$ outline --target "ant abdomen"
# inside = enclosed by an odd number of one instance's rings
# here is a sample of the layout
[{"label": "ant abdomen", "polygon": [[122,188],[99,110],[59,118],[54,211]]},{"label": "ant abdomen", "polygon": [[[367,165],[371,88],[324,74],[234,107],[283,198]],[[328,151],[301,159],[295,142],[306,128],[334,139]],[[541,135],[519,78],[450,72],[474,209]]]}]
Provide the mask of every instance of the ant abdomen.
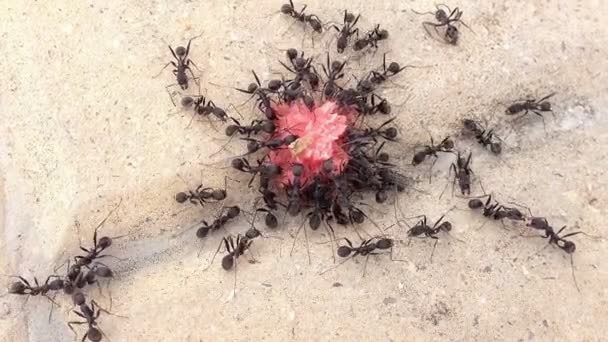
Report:
[{"label": "ant abdomen", "polygon": [[202,238],[206,237],[210,229],[209,227],[202,227],[197,230],[196,235],[198,238]]},{"label": "ant abdomen", "polygon": [[175,200],[179,203],[184,203],[187,199],[188,201],[189,195],[184,192],[180,192],[175,195]]},{"label": "ant abdomen", "polygon": [[388,249],[392,247],[393,247],[393,242],[392,240],[387,238],[384,238],[379,240],[375,243],[375,247],[378,249]]},{"label": "ant abdomen", "polygon": [[230,253],[222,258],[222,268],[227,271],[231,269],[232,268],[234,263],[234,259],[232,255]]},{"label": "ant abdomen", "polygon": [[24,294],[24,292],[26,289],[27,288],[26,285],[21,282],[13,282],[9,287],[8,292],[11,294]]},{"label": "ant abdomen", "polygon": [[482,201],[478,199],[473,199],[468,202],[468,204],[469,208],[473,209],[477,209],[483,207],[484,205]]},{"label": "ant abdomen", "polygon": [[341,246],[337,249],[337,253],[341,258],[347,257],[351,254],[352,250],[350,247],[346,246]]}]

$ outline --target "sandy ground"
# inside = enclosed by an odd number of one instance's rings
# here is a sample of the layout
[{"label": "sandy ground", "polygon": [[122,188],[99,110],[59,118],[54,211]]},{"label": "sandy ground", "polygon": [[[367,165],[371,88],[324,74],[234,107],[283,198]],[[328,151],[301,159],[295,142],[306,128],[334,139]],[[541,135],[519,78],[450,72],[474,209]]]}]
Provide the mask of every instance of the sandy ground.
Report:
[{"label": "sandy ground", "polygon": [[[174,81],[169,69],[153,79],[170,57],[165,41],[177,46],[202,33],[192,44],[191,57],[200,67],[204,92],[219,105],[241,104],[246,98],[228,87],[250,83],[252,68],[265,80],[280,70],[277,61],[288,47],[304,48],[321,62],[328,48],[335,55],[333,32],[314,36],[278,13],[282,1],[104,1],[36,1],[6,0],[0,11],[0,106],[2,117],[0,136],[0,274],[44,278],[78,250],[79,240],[88,245],[94,228],[122,198],[122,204],[101,231],[109,236],[132,234],[112,245],[110,252],[126,261],[108,260],[118,274],[107,290],[91,289],[87,294],[108,308],[111,292],[112,312],[129,318],[102,315],[99,323],[111,341],[312,340],[530,340],[607,341],[608,331],[608,257],[606,240],[577,235],[574,262],[581,293],[575,289],[568,256],[556,248],[546,248],[543,239],[521,237],[517,228],[488,222],[466,209],[465,200],[439,195],[445,184],[450,158],[440,158],[432,184],[428,184],[428,165],[410,167],[412,145],[428,141],[427,129],[436,137],[458,135],[460,119],[466,116],[488,119],[508,145],[499,159],[466,140],[458,139],[458,149],[474,151],[473,169],[487,191],[493,191],[502,200],[523,202],[558,226],[567,225],[599,237],[607,236],[605,221],[608,205],[608,27],[603,19],[608,12],[605,0],[513,1],[459,1],[473,33],[463,28],[459,47],[446,46],[427,37],[420,24],[425,19],[410,10],[432,10],[431,2],[390,0],[336,2],[308,0],[309,9],[325,20],[341,21],[343,7],[363,14],[360,26],[366,29],[381,21],[392,36],[376,53],[347,54],[357,75],[378,65],[385,51],[391,60],[432,67],[407,70],[381,93],[392,101],[401,131],[401,143],[390,148],[405,171],[417,180],[414,190],[399,196],[398,205],[407,217],[426,213],[433,220],[455,205],[448,217],[455,227],[450,237],[442,236],[430,264],[431,240],[413,240],[409,245],[402,228],[387,231],[399,242],[393,254],[407,262],[392,262],[387,255],[371,257],[363,278],[364,259],[349,262],[323,275],[318,274],[333,265],[327,233],[310,234],[311,265],[301,238],[291,256],[292,235],[300,221],[287,221],[282,228],[254,244],[255,265],[239,259],[236,297],[233,293],[234,272],[224,272],[218,260],[204,272],[221,237],[218,233],[201,243],[191,231],[177,235],[201,219],[212,217],[219,207],[211,205],[203,209],[174,203],[173,194],[199,183],[221,187],[224,173],[237,180],[228,182],[229,202],[250,210],[254,194],[244,191],[246,178],[227,168],[224,159],[245,147],[232,142],[225,152],[212,156],[226,140],[206,120],[195,121],[172,105],[164,87]],[[43,298],[25,299],[4,294],[0,299],[0,339],[7,341],[69,341],[75,338],[64,322],[76,319],[66,297],[55,298],[62,305],[47,322],[50,303]],[[529,95],[539,96],[554,91],[555,116],[546,115],[546,132],[539,118],[531,115],[515,123],[504,115],[504,103]],[[395,223],[395,208],[390,204],[369,213],[382,227]],[[245,219],[226,228],[235,234],[248,228]],[[350,229],[337,228],[336,235],[356,238]],[[377,235],[377,229],[367,223],[360,230]],[[250,104],[239,108],[243,116],[252,116]],[[482,194],[477,183],[473,192]]]}]

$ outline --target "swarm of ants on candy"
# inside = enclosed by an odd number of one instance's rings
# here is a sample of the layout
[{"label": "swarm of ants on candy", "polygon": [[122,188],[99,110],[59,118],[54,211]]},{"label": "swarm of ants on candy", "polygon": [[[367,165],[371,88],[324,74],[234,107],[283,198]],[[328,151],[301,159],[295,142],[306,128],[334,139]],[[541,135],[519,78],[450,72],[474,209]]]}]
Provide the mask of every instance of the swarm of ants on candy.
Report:
[{"label": "swarm of ants on candy", "polygon": [[[244,152],[230,159],[230,169],[250,175],[248,186],[259,194],[253,210],[253,222],[259,214],[268,229],[273,230],[282,225],[281,216],[303,217],[294,239],[294,246],[300,231],[324,229],[336,245],[335,252],[344,261],[352,258],[391,253],[396,240],[384,234],[364,239],[359,243],[336,237],[335,225],[355,226],[368,221],[377,226],[366,213],[367,204],[361,201],[365,194],[371,194],[377,205],[382,205],[413,185],[414,180],[396,166],[385,146],[400,141],[400,135],[389,99],[380,96],[377,91],[392,79],[400,77],[406,68],[417,67],[393,61],[385,53],[377,67],[349,84],[346,72],[347,59],[330,58],[329,50],[322,61],[317,61],[295,48],[290,48],[278,62],[284,69],[283,77],[264,81],[252,70],[253,81],[248,86],[233,88],[255,102],[259,117],[247,123],[232,116],[213,101],[201,95],[183,95],[180,104],[197,116],[214,118],[225,124],[226,139],[242,141]],[[41,286],[36,278],[32,282],[21,276],[9,286],[9,294],[32,296],[44,296],[56,305],[51,295],[61,291],[70,296],[78,310],[72,311],[85,321],[71,321],[67,324],[75,332],[72,325],[87,325],[82,341],[101,341],[104,334],[96,321],[102,313],[114,315],[91,299],[88,304],[82,288],[113,277],[113,270],[99,259],[112,257],[104,252],[112,245],[112,238],[105,236],[98,239],[98,229],[105,223],[105,219],[95,229],[92,248],[80,247],[82,253],[68,262],[66,275],[49,275]],[[449,135],[436,144],[431,136],[430,143],[415,149],[411,161],[414,166],[437,160],[440,154],[454,155],[448,171],[452,188],[457,186],[471,210],[480,211],[488,220],[509,221],[541,232],[550,245],[556,246],[572,258],[577,246],[569,238],[582,232],[562,233],[567,226],[555,230],[544,217],[533,216],[530,210],[518,204],[507,205],[499,203],[492,194],[471,196],[475,175],[472,169],[472,152],[457,151],[453,140]],[[290,0],[280,8],[280,12],[312,30],[314,34],[335,33],[335,50],[340,54],[375,49],[390,37],[388,31],[376,25],[366,32],[358,28],[360,16],[345,10],[341,25],[326,25],[316,14],[308,14],[305,6],[298,10]],[[238,218],[244,210],[237,206],[224,206],[228,193],[226,189],[201,184],[198,188],[177,193],[174,201],[204,206],[208,203],[223,203],[216,217],[204,218],[196,228],[196,237],[203,239]],[[457,45],[460,38],[459,24],[469,28],[461,19],[463,12],[440,4],[434,12],[413,12],[422,15],[433,15],[436,21],[423,21],[422,26],[429,36],[446,45]],[[227,271],[236,268],[236,263],[263,233],[253,225],[241,234],[224,236],[211,260],[210,266],[221,249],[226,250],[220,265]],[[169,48],[174,59],[165,66],[173,65],[177,85],[184,93],[192,88],[192,83],[200,80],[190,67],[195,65],[190,57],[192,38],[185,47]],[[493,130],[473,119],[465,119],[462,123],[462,132],[454,135],[472,138],[490,153],[497,156],[503,153],[502,141]],[[435,221],[428,221],[425,215],[417,216],[418,221],[413,226],[400,219],[396,224],[407,225],[407,237],[425,237],[434,240],[431,261],[440,235],[449,233],[453,227],[444,214]],[[552,93],[538,100],[530,99],[514,102],[506,108],[505,115],[524,115],[532,113],[542,118],[544,113],[553,112],[549,99],[556,94]],[[374,126],[367,119],[381,116],[380,122]],[[574,285],[579,289],[572,266]]]}]

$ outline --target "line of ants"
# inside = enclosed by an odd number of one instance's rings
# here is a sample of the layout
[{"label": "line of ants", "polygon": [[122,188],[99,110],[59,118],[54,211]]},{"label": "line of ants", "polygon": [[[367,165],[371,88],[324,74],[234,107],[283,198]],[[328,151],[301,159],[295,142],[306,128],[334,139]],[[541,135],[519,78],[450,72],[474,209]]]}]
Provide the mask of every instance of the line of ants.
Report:
[{"label": "line of ants", "polygon": [[94,342],[101,341],[103,337],[107,337],[98,325],[97,320],[102,312],[119,317],[100,306],[95,300],[91,299],[88,305],[83,289],[94,284],[100,285],[100,280],[104,279],[111,280],[114,276],[112,269],[99,260],[109,257],[117,258],[109,254],[104,253],[112,244],[114,240],[125,236],[110,237],[105,235],[98,239],[98,231],[110,216],[119,206],[120,206],[120,202],[94,230],[92,247],[88,248],[80,246],[82,253],[73,257],[73,264],[68,258],[67,263],[67,270],[64,276],[54,274],[47,277],[41,285],[35,276],[32,283],[22,276],[9,276],[19,280],[9,284],[8,293],[23,296],[43,296],[51,302],[51,309],[49,313],[49,322],[52,314],[53,306],[59,306],[54,299],[59,291],[71,297],[73,305],[79,309],[71,311],[75,314],[86,321],[70,321],[66,324],[76,336],[77,334],[72,325],[88,325],[87,330],[80,341],[88,340]]}]

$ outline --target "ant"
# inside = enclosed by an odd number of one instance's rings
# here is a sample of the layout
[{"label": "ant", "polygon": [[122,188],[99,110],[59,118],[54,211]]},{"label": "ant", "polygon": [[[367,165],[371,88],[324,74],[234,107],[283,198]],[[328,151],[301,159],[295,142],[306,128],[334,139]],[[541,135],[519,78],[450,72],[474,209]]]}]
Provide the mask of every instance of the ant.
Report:
[{"label": "ant", "polygon": [[278,138],[270,140],[262,141],[250,138],[240,138],[243,140],[248,141],[247,147],[248,151],[248,154],[254,153],[263,148],[267,148],[271,150],[281,149],[284,146],[288,146],[299,138],[295,135],[288,135],[282,139]]},{"label": "ant", "polygon": [[[288,57],[292,66],[291,68],[281,61],[278,62],[285,68],[296,75],[295,79],[291,81],[294,91],[298,88],[301,81],[306,80],[310,84],[311,88],[316,89],[319,83],[319,78],[314,67],[312,64],[313,58],[310,57],[305,59],[303,50],[298,58],[297,54],[297,50],[293,49],[289,49]],[[295,51],[295,57],[293,56]]]},{"label": "ant", "polygon": [[101,329],[99,329],[97,320],[102,312],[112,315],[117,316],[102,308],[93,300],[91,300],[91,307],[84,302],[79,305],[80,312],[73,310],[76,315],[86,320],[84,321],[71,321],[67,323],[70,329],[76,334],[76,332],[72,326],[73,325],[79,325],[86,324],[88,325],[88,329],[81,341],[84,342],[88,337],[88,340],[94,342],[98,342],[102,340],[102,336],[107,338]]},{"label": "ant", "polygon": [[283,4],[281,7],[281,12],[292,17],[301,22],[307,23],[312,27],[315,32],[320,33],[322,32],[322,27],[321,20],[315,14],[307,15],[304,12],[307,6],[308,5],[304,5],[300,12],[295,11],[295,7],[292,0],[289,0],[289,4]]},{"label": "ant", "polygon": [[508,115],[514,115],[524,111],[523,116],[529,113],[530,111],[539,116],[540,116],[544,123],[544,118],[541,112],[549,112],[553,113],[551,103],[547,100],[556,94],[555,92],[544,97],[539,100],[531,99],[526,100],[523,102],[518,102],[514,103],[507,108],[505,113]]},{"label": "ant", "polygon": [[179,203],[184,203],[185,201],[189,201],[194,204],[200,204],[202,207],[206,203],[211,200],[217,202],[221,201],[225,199],[227,195],[226,189],[214,189],[210,187],[203,188],[203,184],[201,184],[193,191],[189,190],[186,192],[178,192],[175,196],[175,200]]},{"label": "ant", "polygon": [[412,165],[417,165],[421,163],[429,156],[435,157],[435,162],[438,157],[437,152],[448,153],[453,153],[454,144],[453,140],[451,140],[449,136],[445,137],[438,145],[434,145],[433,137],[431,135],[431,141],[430,145],[425,145],[422,150],[416,153],[415,154],[412,160]]},{"label": "ant", "polygon": [[493,129],[487,130],[481,127],[479,123],[473,120],[469,119],[464,119],[463,124],[465,129],[473,133],[478,143],[485,147],[489,146],[491,152],[497,155],[501,153],[502,147],[500,143],[493,140],[494,136],[495,137]]},{"label": "ant", "polygon": [[406,232],[409,237],[417,237],[423,235],[430,238],[435,240],[430,259],[431,264],[435,249],[439,239],[436,235],[442,231],[449,233],[452,228],[452,224],[448,221],[442,221],[446,215],[444,213],[434,224],[431,228],[427,223],[427,219],[426,215],[416,216],[422,218],[417,224],[412,227]]},{"label": "ant", "polygon": [[274,92],[274,91],[268,88],[262,88],[261,83],[257,75],[253,69],[252,72],[256,82],[253,82],[248,85],[247,89],[233,88],[240,92],[252,95],[250,98],[256,96],[258,97],[256,101],[258,108],[265,114],[266,118],[273,121],[276,117],[274,110],[272,109],[271,100],[268,94]]},{"label": "ant", "polygon": [[350,13],[346,10],[344,12],[344,16],[342,29],[335,25],[331,25],[337,32],[338,30],[337,50],[340,54],[344,51],[348,45],[348,41],[350,37],[354,34],[358,33],[358,29],[354,29],[355,26],[361,15],[354,16],[354,14]]},{"label": "ant", "polygon": [[493,204],[492,201],[492,194],[482,196],[481,198],[488,197],[485,203],[478,198],[473,199],[469,200],[468,205],[470,209],[476,209],[483,208],[483,215],[486,217],[490,217],[496,220],[501,220],[505,218],[518,221],[524,221],[525,218],[523,213],[519,209],[502,205],[497,201],[495,199]]},{"label": "ant", "polygon": [[186,70],[190,71],[193,79],[197,79],[194,75],[190,67],[190,63],[191,64],[198,68],[188,57],[190,48],[191,41],[195,38],[190,39],[186,48],[182,46],[178,46],[175,50],[169,45],[168,46],[173,56],[177,62],[173,61],[168,62],[161,70],[160,74],[167,66],[172,65],[176,68],[172,71],[176,77],[178,85],[184,90],[188,89],[188,78],[186,74]]},{"label": "ant", "polygon": [[301,178],[304,172],[304,168],[302,164],[294,164],[292,170],[293,177],[293,181],[287,187],[287,193],[288,199],[287,212],[292,216],[296,216],[301,210],[301,196],[300,192],[302,185]]},{"label": "ant", "polygon": [[277,175],[281,174],[282,170],[280,166],[271,163],[263,164],[261,160],[258,160],[258,166],[251,166],[248,160],[244,158],[237,158],[231,161],[231,166],[235,169],[244,172],[252,174],[252,177],[249,183],[250,187],[255,177],[259,172],[262,178],[269,175]]},{"label": "ant", "polygon": [[[197,230],[196,235],[198,238],[202,238],[206,237],[210,230],[217,230],[221,228],[230,220],[235,218],[239,216],[240,212],[239,206],[233,206],[227,207],[221,209],[219,217],[213,221],[210,226],[204,219],[201,223],[203,225]],[[226,213],[222,214],[225,208],[227,209]]]},{"label": "ant", "polygon": [[353,46],[353,51],[359,51],[369,46],[373,47],[377,49],[377,42],[383,40],[388,39],[389,35],[388,31],[384,29],[380,29],[380,24],[377,24],[372,31],[367,32],[366,37],[356,40]]},{"label": "ant", "polygon": [[399,73],[403,70],[408,67],[414,67],[408,65],[401,67],[399,63],[395,62],[390,62],[387,68],[386,61],[386,52],[383,56],[383,71],[381,72],[375,71],[371,71],[369,75],[368,74],[369,81],[376,85],[378,85],[386,81],[390,77],[394,76]]},{"label": "ant", "polygon": [[[32,286],[24,277],[20,276],[12,276],[21,280],[13,283],[9,286],[8,293],[12,294],[21,295],[27,295],[34,296],[41,295],[53,302],[51,298],[47,296],[47,293],[51,291],[57,291],[63,289],[64,283],[62,279],[59,276],[54,275],[47,277],[47,278],[43,285],[39,285],[38,281],[36,277],[34,277],[35,286]],[[51,282],[52,277],[57,279],[53,279]]]},{"label": "ant", "polygon": [[[423,22],[423,26],[429,36],[434,37],[428,29],[431,25],[437,34],[439,34],[436,28],[445,26],[446,30],[443,37],[444,42],[453,45],[457,44],[459,36],[458,28],[451,23],[461,22],[465,27],[470,28],[460,19],[463,13],[457,6],[453,11],[447,5],[442,5],[448,10],[446,11],[438,7],[441,5],[436,5],[437,10],[434,12],[429,12],[421,13],[414,11],[417,14],[433,14],[438,23],[435,23],[428,21]],[[447,12],[451,12],[448,16]]]},{"label": "ant", "polygon": [[226,123],[228,116],[225,111],[225,110],[215,105],[213,101],[209,100],[207,101],[204,96],[201,95],[193,102],[194,106],[194,112],[199,115],[206,116],[212,114],[222,121]]},{"label": "ant", "polygon": [[369,139],[376,141],[376,137],[381,137],[389,141],[396,141],[398,133],[397,129],[394,127],[382,128],[394,121],[397,118],[393,118],[386,121],[378,127],[374,129],[370,128],[364,129],[350,129],[347,134],[348,136],[348,141],[352,143],[352,142],[364,140]]},{"label": "ant", "polygon": [[236,238],[230,235],[221,239],[221,241],[209,265],[205,270],[211,266],[216,256],[219,252],[223,244],[225,247],[227,254],[222,259],[222,268],[227,271],[235,267],[234,287],[234,291],[236,291],[236,260],[245,253],[245,251],[249,250],[253,242],[253,239],[261,235],[257,229],[253,228],[247,231],[246,235],[237,234]]},{"label": "ant", "polygon": [[341,63],[338,61],[334,61],[330,63],[329,52],[327,55],[327,62],[326,66],[322,64],[322,68],[327,78],[327,80],[324,85],[323,91],[323,95],[327,97],[333,97],[339,88],[335,83],[339,79],[344,77],[343,69],[346,63],[346,60]]},{"label": "ant", "polygon": [[[452,184],[452,191],[453,193],[453,188],[457,180],[462,195],[470,195],[471,187],[471,176],[473,172],[470,167],[472,154],[471,151],[466,159],[461,156],[460,152],[458,152],[456,162],[453,162],[450,166],[448,177],[448,179],[451,174],[452,170],[454,171],[454,178]],[[440,197],[440,199],[443,194],[443,190]]]},{"label": "ant", "polygon": [[365,277],[367,262],[370,255],[375,255],[386,254],[380,252],[390,249],[391,256],[391,260],[396,261],[404,261],[393,259],[392,254],[394,244],[394,240],[386,237],[382,238],[374,237],[367,240],[364,240],[358,247],[354,247],[351,241],[347,238],[343,238],[347,244],[338,247],[337,254],[342,258],[347,258],[339,264],[319,274],[322,274],[341,265],[348,260],[359,255],[366,257],[363,273]]},{"label": "ant", "polygon": [[274,133],[276,127],[273,121],[269,120],[253,120],[249,126],[245,126],[241,125],[239,121],[231,117],[229,118],[235,123],[228,126],[225,131],[227,136],[232,136],[237,132],[242,135],[247,135],[248,137],[252,134],[257,134],[262,131],[263,132],[270,134]]}]

